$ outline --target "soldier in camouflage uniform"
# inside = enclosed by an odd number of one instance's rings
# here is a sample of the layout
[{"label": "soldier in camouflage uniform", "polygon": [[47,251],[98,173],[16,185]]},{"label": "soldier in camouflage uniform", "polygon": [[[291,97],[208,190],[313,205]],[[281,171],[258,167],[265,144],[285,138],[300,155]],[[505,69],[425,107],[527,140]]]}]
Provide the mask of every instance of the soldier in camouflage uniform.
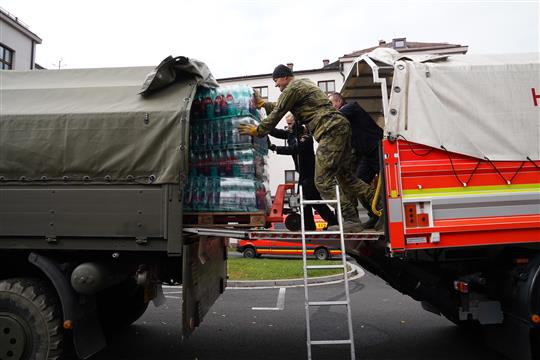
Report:
[{"label": "soldier in camouflage uniform", "polygon": [[336,110],[322,90],[308,79],[295,79],[290,68],[280,64],[273,72],[273,80],[282,92],[276,104],[266,103],[258,98],[258,107],[264,106],[269,114],[258,126],[252,125],[243,125],[238,129],[244,134],[260,137],[266,136],[289,110],[299,122],[306,126],[319,144],[316,154],[315,175],[315,184],[323,199],[330,200],[335,198],[335,182],[336,178],[343,193],[348,195],[341,198],[342,213],[344,220],[344,231],[349,232],[358,232],[363,230],[357,211],[357,203],[352,203],[349,199],[358,199],[363,204],[370,204],[374,196],[372,188],[354,175],[351,170],[351,130],[349,121]]}]

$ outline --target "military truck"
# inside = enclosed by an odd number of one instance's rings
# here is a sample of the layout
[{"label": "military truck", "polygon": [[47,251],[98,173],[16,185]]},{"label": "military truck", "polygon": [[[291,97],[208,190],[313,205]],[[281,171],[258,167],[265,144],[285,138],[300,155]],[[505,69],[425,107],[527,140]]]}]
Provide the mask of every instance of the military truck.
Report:
[{"label": "military truck", "polygon": [[87,359],[106,345],[104,333],[130,324],[143,314],[151,299],[158,304],[163,300],[161,283],[183,284],[183,335],[188,336],[199,325],[209,308],[226,287],[226,251],[223,237],[184,236],[182,232],[183,186],[187,172],[190,106],[198,87],[216,87],[217,83],[204,63],[183,57],[169,57],[156,68],[147,67],[0,72],[0,346],[2,359],[59,359],[66,348],[73,348],[79,359]]}]

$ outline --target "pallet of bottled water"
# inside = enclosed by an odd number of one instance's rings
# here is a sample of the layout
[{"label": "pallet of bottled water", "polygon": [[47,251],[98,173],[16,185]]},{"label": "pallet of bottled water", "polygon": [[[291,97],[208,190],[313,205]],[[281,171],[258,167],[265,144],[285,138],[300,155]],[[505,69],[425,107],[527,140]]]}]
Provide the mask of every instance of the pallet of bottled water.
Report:
[{"label": "pallet of bottled water", "polygon": [[230,86],[213,89],[199,88],[191,107],[190,137],[189,176],[185,189],[185,210],[196,212],[247,212],[266,211],[270,204],[270,194],[268,190],[267,138],[260,139],[238,133],[238,127],[242,124],[260,124],[262,114],[256,109],[253,90],[247,86]]}]

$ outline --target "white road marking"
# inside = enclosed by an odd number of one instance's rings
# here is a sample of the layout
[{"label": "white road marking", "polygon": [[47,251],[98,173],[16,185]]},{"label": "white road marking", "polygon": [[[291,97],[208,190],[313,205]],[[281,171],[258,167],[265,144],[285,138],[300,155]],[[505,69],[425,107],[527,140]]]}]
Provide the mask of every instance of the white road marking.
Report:
[{"label": "white road marking", "polygon": [[165,295],[165,298],[178,299],[182,298],[179,296],[171,296]]},{"label": "white road marking", "polygon": [[286,288],[284,287],[280,287],[277,300],[276,307],[272,308],[266,307],[252,307],[252,310],[258,310],[275,311],[279,311],[284,310],[285,304],[285,296]]}]

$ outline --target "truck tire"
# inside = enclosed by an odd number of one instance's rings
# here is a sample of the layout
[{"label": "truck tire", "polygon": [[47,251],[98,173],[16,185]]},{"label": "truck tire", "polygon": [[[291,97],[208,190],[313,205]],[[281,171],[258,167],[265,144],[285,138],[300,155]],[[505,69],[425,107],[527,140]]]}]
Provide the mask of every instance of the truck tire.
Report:
[{"label": "truck tire", "polygon": [[0,281],[0,359],[35,360],[57,360],[62,357],[64,334],[62,324],[60,303],[57,295],[53,288],[44,280],[32,278],[13,278]]},{"label": "truck tire", "polygon": [[133,281],[127,281],[108,289],[99,294],[97,301],[98,312],[103,329],[107,332],[124,329],[129,326],[141,317],[147,309],[149,303],[145,301],[144,292],[144,288],[136,285]]},{"label": "truck tire", "polygon": [[325,248],[319,248],[315,250],[314,254],[317,260],[326,260],[330,259],[330,255],[328,250]]},{"label": "truck tire", "polygon": [[255,258],[257,254],[255,249],[252,247],[246,247],[243,252],[243,257],[246,258]]}]

